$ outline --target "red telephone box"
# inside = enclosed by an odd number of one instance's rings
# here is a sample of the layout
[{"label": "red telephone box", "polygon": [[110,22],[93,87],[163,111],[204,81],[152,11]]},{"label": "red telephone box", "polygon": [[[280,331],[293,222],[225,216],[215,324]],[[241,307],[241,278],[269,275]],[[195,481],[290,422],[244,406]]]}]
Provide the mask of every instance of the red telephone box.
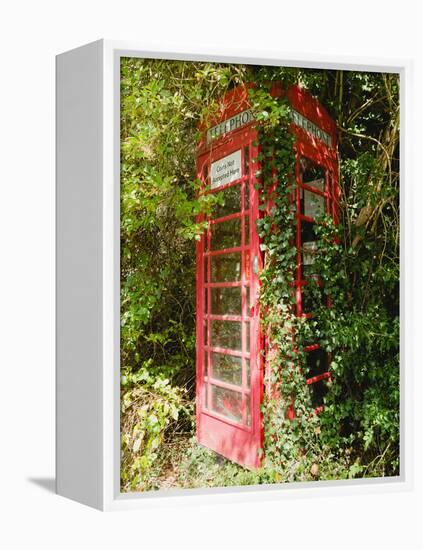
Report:
[{"label": "red telephone box", "polygon": [[[204,129],[198,151],[197,172],[205,193],[223,193],[224,206],[216,206],[213,215],[207,218],[207,228],[197,246],[197,327],[196,331],[197,347],[197,438],[199,443],[248,468],[259,468],[263,436],[262,416],[260,409],[264,392],[264,376],[263,340],[260,330],[260,313],[258,305],[259,274],[263,264],[255,221],[259,216],[259,198],[255,173],[259,170],[257,126],[248,102],[248,87],[242,86],[229,91],[221,100],[220,116],[211,127]],[[290,129],[296,137],[294,145],[297,161],[295,178],[297,268],[295,278],[297,315],[311,316],[307,295],[307,285],[319,284],[313,271],[314,229],[315,217],[326,211],[337,221],[338,171],[336,148],[336,125],[316,99],[299,86],[291,86],[286,93],[291,106],[292,122]],[[316,344],[310,344],[306,349],[312,377],[304,382],[317,389],[330,375],[327,357]]]}]

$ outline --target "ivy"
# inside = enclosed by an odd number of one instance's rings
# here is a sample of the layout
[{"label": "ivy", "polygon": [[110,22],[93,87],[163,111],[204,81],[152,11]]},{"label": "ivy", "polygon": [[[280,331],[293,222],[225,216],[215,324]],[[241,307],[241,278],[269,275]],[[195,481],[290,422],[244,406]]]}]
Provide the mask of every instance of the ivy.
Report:
[{"label": "ivy", "polygon": [[[366,236],[366,231],[355,225],[335,224],[330,216],[322,216],[316,225],[317,251],[314,266],[323,284],[323,300],[320,286],[310,284],[308,290],[314,314],[312,319],[298,318],[293,307],[293,275],[296,265],[294,212],[291,198],[294,185],[295,159],[292,134],[288,131],[289,109],[286,99],[271,97],[268,68],[263,79],[250,93],[259,122],[260,161],[262,166],[259,174],[262,217],[256,222],[265,261],[262,273],[260,299],[263,329],[268,343],[266,356],[268,391],[263,405],[264,439],[264,467],[275,480],[330,478],[334,475],[330,464],[337,460],[338,477],[354,477],[360,475],[394,475],[398,470],[399,436],[399,311],[394,305],[398,299],[398,245],[391,212],[395,212],[398,189],[387,184],[386,165],[380,163],[374,149],[343,161],[343,191],[356,201],[352,208],[344,203],[343,220],[348,221],[370,205],[376,209],[383,199],[393,208],[382,213],[382,222],[374,228],[375,236],[366,238],[358,249],[353,245]],[[328,382],[322,415],[316,416],[305,380],[308,376],[304,348],[307,342],[319,343],[321,349],[330,356],[332,377]],[[382,180],[379,193],[370,193],[368,182]],[[293,74],[288,72],[285,79],[286,86]]]},{"label": "ivy", "polygon": [[320,426],[311,403],[310,394],[305,383],[305,371],[301,366],[305,364],[304,345],[310,331],[304,319],[297,317],[294,307],[294,295],[293,286],[296,263],[295,230],[295,213],[292,202],[292,197],[295,187],[295,166],[294,135],[288,130],[290,108],[286,98],[275,98],[271,96],[267,81],[251,91],[252,102],[256,110],[256,117],[261,123],[258,127],[259,134],[261,171],[259,175],[262,217],[256,222],[264,259],[264,268],[260,274],[261,288],[259,299],[262,318],[262,329],[267,341],[265,356],[267,378],[266,383],[267,391],[262,409],[264,430],[264,468],[274,481],[314,478],[318,475],[317,458],[321,452],[319,436]]}]

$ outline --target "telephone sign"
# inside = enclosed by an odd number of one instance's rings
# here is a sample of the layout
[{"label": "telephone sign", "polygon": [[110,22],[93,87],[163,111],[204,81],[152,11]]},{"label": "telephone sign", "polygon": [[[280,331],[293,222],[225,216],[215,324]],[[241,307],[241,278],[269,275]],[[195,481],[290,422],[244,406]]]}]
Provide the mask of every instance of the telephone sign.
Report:
[{"label": "telephone sign", "polygon": [[333,147],[331,135],[326,132],[320,128],[315,124],[309,120],[304,116],[293,109],[291,111],[291,117],[294,124],[299,127],[303,128],[303,129],[319,139],[329,147]]},{"label": "telephone sign", "polygon": [[213,140],[222,136],[228,133],[236,130],[252,122],[253,120],[253,115],[250,109],[247,109],[225,120],[211,128],[207,130],[206,135],[207,142],[208,144]]}]

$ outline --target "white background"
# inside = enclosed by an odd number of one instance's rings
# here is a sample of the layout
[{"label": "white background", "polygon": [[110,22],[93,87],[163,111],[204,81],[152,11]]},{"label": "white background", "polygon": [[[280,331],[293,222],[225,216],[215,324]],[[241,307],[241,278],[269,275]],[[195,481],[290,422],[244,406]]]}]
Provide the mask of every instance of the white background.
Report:
[{"label": "white background", "polygon": [[[275,2],[265,1],[149,2],[121,0],[17,1],[2,4],[0,23],[1,56],[0,73],[1,196],[0,201],[1,271],[1,352],[0,545],[4,549],[103,548],[211,548],[215,550],[260,548],[333,549],[415,549],[423,547],[422,520],[422,415],[420,394],[423,389],[422,365],[417,347],[421,330],[417,312],[421,307],[421,292],[417,285],[421,265],[419,239],[415,238],[414,263],[416,300],[409,319],[414,315],[416,412],[415,421],[415,488],[411,493],[281,500],[271,502],[179,507],[103,514],[52,494],[54,468],[54,54],[102,37],[151,43],[190,44],[213,45],[282,52],[315,53],[413,59],[415,67],[413,149],[415,153],[413,199],[417,232],[421,226],[421,180],[417,165],[422,154],[422,106],[423,73],[421,17],[415,1],[377,1],[331,2],[327,1]],[[406,337],[412,337],[410,325]]]}]

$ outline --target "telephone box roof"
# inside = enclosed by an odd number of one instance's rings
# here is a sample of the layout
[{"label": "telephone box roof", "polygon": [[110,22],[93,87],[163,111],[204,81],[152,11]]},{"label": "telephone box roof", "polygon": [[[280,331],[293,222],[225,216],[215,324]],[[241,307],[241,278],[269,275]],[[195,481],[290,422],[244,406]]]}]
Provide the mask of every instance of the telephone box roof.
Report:
[{"label": "telephone box roof", "polygon": [[[337,139],[337,129],[336,124],[322,104],[307,90],[299,85],[292,85],[285,91],[280,83],[271,83],[270,94],[275,97],[283,97],[285,93],[292,110],[292,129],[301,139],[317,140],[322,143],[330,150],[336,151]],[[255,88],[254,82],[233,88],[223,95],[218,105],[218,111],[200,124],[201,137],[199,145],[199,152],[209,149],[213,142],[213,147],[228,137],[234,131],[256,124],[252,112],[248,89]],[[243,121],[236,118],[238,114],[243,114]],[[210,138],[214,131],[214,139]]]}]

